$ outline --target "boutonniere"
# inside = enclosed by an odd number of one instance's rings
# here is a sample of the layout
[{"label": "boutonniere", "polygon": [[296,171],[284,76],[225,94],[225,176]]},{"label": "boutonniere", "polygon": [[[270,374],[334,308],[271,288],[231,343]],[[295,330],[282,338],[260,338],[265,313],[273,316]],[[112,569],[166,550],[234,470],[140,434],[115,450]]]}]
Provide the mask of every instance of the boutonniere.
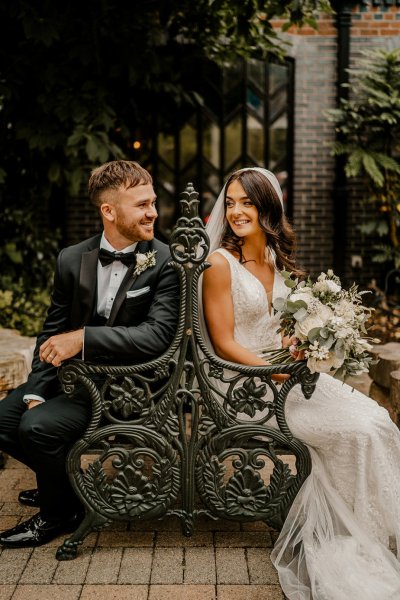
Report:
[{"label": "boutonniere", "polygon": [[140,253],[136,253],[136,266],[134,270],[133,274],[137,276],[139,275],[149,268],[154,267],[156,263],[156,259],[155,256],[157,252],[155,249],[154,251],[150,251],[144,254]]}]

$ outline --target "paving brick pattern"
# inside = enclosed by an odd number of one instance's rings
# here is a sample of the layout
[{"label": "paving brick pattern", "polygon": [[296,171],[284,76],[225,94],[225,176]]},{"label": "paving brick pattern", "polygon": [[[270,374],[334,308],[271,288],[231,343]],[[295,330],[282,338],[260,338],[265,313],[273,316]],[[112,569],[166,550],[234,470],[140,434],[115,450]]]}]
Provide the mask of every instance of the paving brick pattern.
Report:
[{"label": "paving brick pattern", "polygon": [[[215,521],[205,518],[196,524],[196,532],[190,539],[181,535],[178,519],[142,522],[136,528],[126,523],[117,523],[98,533],[94,533],[86,538],[74,561],[57,562],[55,552],[65,535],[42,547],[33,549],[0,549],[0,600],[207,600],[284,600],[275,569],[272,565],[269,556],[276,534],[263,523],[242,524],[226,521]],[[0,530],[10,528],[36,511],[20,505],[17,500],[19,490],[32,487],[34,482],[31,472],[9,457],[5,469],[0,471]]]}]

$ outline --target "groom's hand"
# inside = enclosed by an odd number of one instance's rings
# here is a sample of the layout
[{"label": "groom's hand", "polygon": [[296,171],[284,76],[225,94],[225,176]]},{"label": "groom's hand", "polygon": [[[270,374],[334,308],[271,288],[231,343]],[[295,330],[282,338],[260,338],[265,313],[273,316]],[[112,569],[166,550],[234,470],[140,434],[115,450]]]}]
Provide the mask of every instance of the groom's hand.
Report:
[{"label": "groom's hand", "polygon": [[49,363],[58,368],[64,360],[71,358],[75,356],[82,351],[83,345],[83,329],[79,329],[71,332],[56,335],[49,338],[39,347],[39,356],[41,361]]},{"label": "groom's hand", "polygon": [[28,409],[31,409],[43,403],[43,402],[39,400],[32,399],[27,401],[26,400],[26,405]]}]

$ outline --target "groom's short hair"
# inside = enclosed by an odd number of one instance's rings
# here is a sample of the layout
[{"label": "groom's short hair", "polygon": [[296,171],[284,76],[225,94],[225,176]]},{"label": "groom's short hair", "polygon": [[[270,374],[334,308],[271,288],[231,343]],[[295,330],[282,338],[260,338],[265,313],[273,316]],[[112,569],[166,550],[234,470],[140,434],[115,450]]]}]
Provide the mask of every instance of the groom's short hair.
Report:
[{"label": "groom's short hair", "polygon": [[108,162],[93,170],[89,178],[88,189],[90,201],[98,208],[102,203],[101,197],[103,192],[109,190],[115,190],[121,187],[127,189],[141,185],[152,184],[152,178],[149,172],[134,161],[120,160]]}]

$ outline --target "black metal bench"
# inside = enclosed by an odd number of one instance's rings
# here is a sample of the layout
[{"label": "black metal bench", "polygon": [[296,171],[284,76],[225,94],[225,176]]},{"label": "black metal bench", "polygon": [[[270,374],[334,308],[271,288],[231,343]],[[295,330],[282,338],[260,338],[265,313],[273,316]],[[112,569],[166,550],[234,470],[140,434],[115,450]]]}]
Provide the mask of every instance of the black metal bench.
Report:
[{"label": "black metal bench", "polygon": [[[91,531],[98,530],[115,521],[137,521],[175,515],[181,520],[183,535],[190,536],[200,515],[242,521],[262,521],[279,530],[293,500],[311,468],[310,454],[305,445],[293,437],[285,418],[285,399],[293,386],[300,384],[306,398],[312,396],[318,376],[312,375],[303,362],[271,367],[249,367],[226,362],[209,353],[201,337],[198,322],[198,303],[197,290],[200,275],[207,266],[206,259],[209,243],[203,224],[198,215],[198,195],[189,183],[181,199],[182,214],[173,232],[170,244],[174,268],[178,271],[181,284],[180,316],[175,337],[168,351],[158,359],[141,365],[117,367],[93,365],[75,359],[62,367],[60,376],[66,392],[72,393],[77,382],[86,386],[92,405],[92,417],[83,437],[71,448],[67,462],[67,469],[74,487],[86,509],[86,517],[78,529],[57,550],[57,560],[75,559],[78,546]],[[287,373],[292,376],[279,387],[271,378],[273,373]],[[292,472],[282,458],[287,454],[295,455],[296,473]],[[82,455],[94,455],[88,467],[82,471]],[[226,393],[220,392],[219,382],[225,382]],[[268,424],[274,415],[278,426],[273,427]],[[100,386],[95,380],[100,374],[104,379]]]}]

